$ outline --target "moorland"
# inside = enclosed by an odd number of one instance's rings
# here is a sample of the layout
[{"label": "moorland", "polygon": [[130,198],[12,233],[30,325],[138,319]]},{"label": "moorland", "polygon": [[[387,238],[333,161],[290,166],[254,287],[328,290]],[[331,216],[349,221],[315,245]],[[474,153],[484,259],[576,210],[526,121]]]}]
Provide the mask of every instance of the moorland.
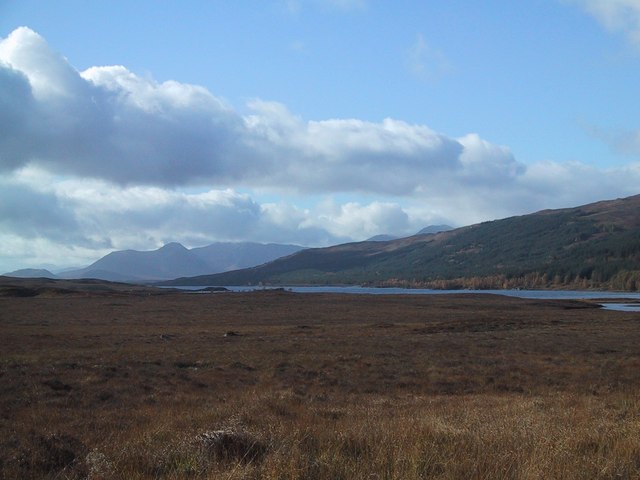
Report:
[{"label": "moorland", "polygon": [[587,301],[528,300],[494,295],[459,294],[443,296],[300,294],[284,291],[195,294],[120,284],[0,279],[0,478],[101,479],[211,478],[234,479],[601,479],[640,478],[640,314],[604,310]]}]

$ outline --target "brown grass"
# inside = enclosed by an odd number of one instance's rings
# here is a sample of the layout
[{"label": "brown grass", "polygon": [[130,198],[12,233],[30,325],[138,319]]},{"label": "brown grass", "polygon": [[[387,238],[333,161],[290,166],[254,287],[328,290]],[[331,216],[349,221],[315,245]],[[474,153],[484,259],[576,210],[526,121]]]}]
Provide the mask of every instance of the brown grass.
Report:
[{"label": "brown grass", "polygon": [[589,479],[640,478],[640,315],[600,310],[582,302],[525,300],[496,296],[348,296],[278,292],[150,295],[141,291],[103,294],[43,291],[32,297],[0,297],[0,477],[5,478],[37,478],[148,479],[152,478],[379,479],[463,478],[480,479]]}]

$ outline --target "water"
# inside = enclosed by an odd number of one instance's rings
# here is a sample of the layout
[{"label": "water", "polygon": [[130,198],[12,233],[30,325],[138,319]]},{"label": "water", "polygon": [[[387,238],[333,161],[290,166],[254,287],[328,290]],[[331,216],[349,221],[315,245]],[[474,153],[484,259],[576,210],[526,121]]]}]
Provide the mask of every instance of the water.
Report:
[{"label": "water", "polygon": [[611,310],[629,312],[640,312],[640,304],[635,304],[613,303],[601,303],[602,307],[607,310]]},{"label": "water", "polygon": [[[404,294],[414,295],[455,294],[467,293],[472,294],[492,294],[532,299],[615,299],[640,300],[640,292],[581,291],[553,290],[448,290],[364,287],[358,286],[293,286],[271,287],[243,286],[226,286],[227,289],[233,292],[244,292],[258,290],[282,289],[298,293],[333,293],[352,294],[385,295]],[[616,302],[603,302],[602,306],[606,309],[623,311],[640,312],[640,304],[632,304]],[[201,286],[182,286],[174,288],[197,291],[206,288]]]}]

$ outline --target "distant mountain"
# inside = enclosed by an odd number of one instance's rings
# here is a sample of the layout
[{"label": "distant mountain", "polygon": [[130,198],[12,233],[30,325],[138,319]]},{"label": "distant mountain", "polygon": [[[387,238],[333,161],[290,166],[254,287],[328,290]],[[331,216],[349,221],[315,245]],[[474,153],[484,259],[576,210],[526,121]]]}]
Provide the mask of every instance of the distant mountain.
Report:
[{"label": "distant mountain", "polygon": [[437,233],[425,234],[384,242],[359,242],[318,249],[307,249],[290,256],[257,267],[213,275],[179,279],[171,283],[175,285],[314,284],[358,284],[418,286],[436,288],[509,288],[516,287],[539,288],[600,288],[634,290],[640,288],[640,195],[629,198],[600,202],[574,208],[542,211],[532,214],[508,218]]},{"label": "distant mountain", "polygon": [[205,247],[194,248],[190,250],[178,243],[170,243],[156,250],[148,251],[125,250],[112,252],[85,268],[60,273],[59,277],[68,279],[77,278],[92,278],[120,282],[134,282],[167,280],[183,276],[191,276],[221,272],[258,265],[301,250],[303,247],[290,245],[218,242]]},{"label": "distant mountain", "polygon": [[203,247],[194,248],[190,251],[207,264],[211,272],[221,272],[251,267],[293,254],[303,249],[303,247],[296,245],[274,244],[265,244],[246,242],[239,243],[227,242],[219,242]]},{"label": "distant mountain", "polygon": [[110,282],[139,283],[144,283],[150,281],[161,280],[163,279],[156,279],[140,277],[134,275],[115,272],[107,270],[88,267],[84,269],[75,270],[59,274],[59,278],[68,280],[79,279],[93,279],[104,280]]},{"label": "distant mountain", "polygon": [[64,278],[95,278],[112,281],[133,281],[170,279],[175,272],[179,275],[198,275],[205,271],[210,271],[205,263],[179,243],[170,243],[157,250],[151,251],[137,251],[133,250],[115,251],[108,254],[84,269],[68,272],[60,275]]},{"label": "distant mountain", "polygon": [[4,273],[3,276],[7,276],[19,278],[47,278],[54,279],[58,278],[57,276],[48,270],[44,269],[36,269],[28,268],[17,270],[12,272]]}]

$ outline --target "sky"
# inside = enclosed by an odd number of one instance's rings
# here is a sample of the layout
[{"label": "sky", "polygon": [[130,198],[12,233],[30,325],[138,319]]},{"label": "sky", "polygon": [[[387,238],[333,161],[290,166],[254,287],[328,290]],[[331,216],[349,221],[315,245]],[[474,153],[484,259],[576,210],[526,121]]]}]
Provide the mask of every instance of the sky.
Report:
[{"label": "sky", "polygon": [[362,240],[378,234],[410,235],[433,223],[455,226],[640,194],[640,0],[449,0],[268,0],[208,1],[0,0],[0,273],[20,268],[61,268],[86,266],[112,250],[152,250],[174,240],[190,248],[221,241],[254,241],[320,246]]}]

